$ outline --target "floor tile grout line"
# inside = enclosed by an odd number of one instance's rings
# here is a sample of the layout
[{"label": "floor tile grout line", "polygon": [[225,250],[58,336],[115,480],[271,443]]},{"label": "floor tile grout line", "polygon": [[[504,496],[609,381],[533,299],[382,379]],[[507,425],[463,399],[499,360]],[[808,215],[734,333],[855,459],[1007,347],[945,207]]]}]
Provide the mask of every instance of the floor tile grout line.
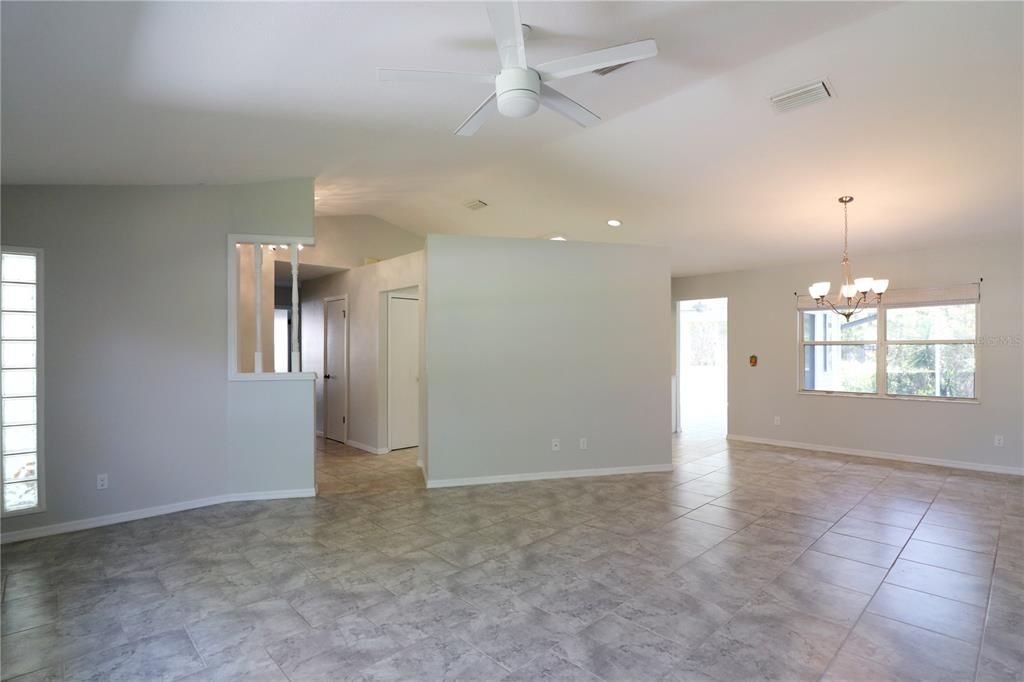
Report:
[{"label": "floor tile grout line", "polygon": [[[870,599],[864,609],[863,609],[852,627],[848,630],[847,635],[844,639],[843,643],[839,647],[826,668],[822,676],[823,677],[844,647],[850,636],[854,631],[862,619],[864,614],[869,612],[868,609],[871,603],[875,598],[882,585],[884,585],[892,570],[892,568],[900,558],[899,554],[883,577],[878,586],[872,594]],[[914,533],[923,521],[923,519],[931,509],[935,499],[938,497],[948,480],[949,476],[947,476],[940,487],[935,496],[922,516],[922,520],[918,522],[917,526],[913,530]],[[975,662],[975,678],[977,674],[978,658],[980,656],[981,647],[984,636],[984,626],[983,624],[982,637],[978,643],[978,651]],[[889,618],[880,614],[871,613],[876,616],[897,622],[904,622]],[[901,555],[905,547],[913,537],[913,532],[911,536],[904,545],[900,553]],[[989,588],[989,601],[991,596],[991,581],[990,579]],[[921,627],[917,625],[906,623],[912,627]],[[985,619],[987,623],[987,608],[986,610]],[[920,628],[927,631],[932,631],[925,628]],[[943,633],[935,633],[939,635]],[[937,594],[932,596],[938,596]]]},{"label": "floor tile grout line", "polygon": [[982,653],[984,649],[985,640],[988,630],[988,621],[991,610],[994,583],[999,551],[999,541],[1002,536],[1002,529],[1005,522],[1005,518],[1006,514],[1005,509],[1006,502],[1004,496],[1003,509],[1003,513],[1000,518],[1000,526],[996,541],[996,546],[989,578],[989,585],[983,621],[981,637],[979,641],[978,650],[975,662],[974,671],[974,678],[977,679],[981,663]]},{"label": "floor tile grout line", "polygon": [[[819,676],[819,679],[823,678],[835,661],[849,640],[850,637],[860,622],[870,603],[874,600],[875,596],[888,575],[888,574],[892,567],[890,567],[880,581],[870,596],[870,599],[865,604],[858,615],[857,619],[854,622],[848,629],[842,641],[839,645]],[[889,478],[889,476],[887,476],[880,481],[869,491],[865,493],[857,504],[861,503]],[[894,559],[892,565],[895,564],[896,559]],[[809,549],[804,551],[810,551],[810,547]],[[836,521],[837,524],[840,521]]]}]

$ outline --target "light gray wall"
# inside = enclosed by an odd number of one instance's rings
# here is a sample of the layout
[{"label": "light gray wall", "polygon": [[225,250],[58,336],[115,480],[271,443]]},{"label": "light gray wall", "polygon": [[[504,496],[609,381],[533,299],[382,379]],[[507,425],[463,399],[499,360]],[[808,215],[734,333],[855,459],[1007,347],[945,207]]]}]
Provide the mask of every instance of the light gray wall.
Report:
[{"label": "light gray wall", "polygon": [[[227,361],[227,233],[253,233],[312,236],[312,183],[311,179],[225,187],[2,187],[3,244],[44,248],[45,268],[45,458],[48,511],[4,520],[3,532],[13,531],[221,495],[231,491],[230,478]],[[290,450],[279,454],[290,458],[295,474],[288,480],[249,479],[244,483],[274,489],[312,487],[312,452]],[[109,489],[97,492],[95,483],[97,473],[109,473]]]},{"label": "light gray wall", "polygon": [[[299,257],[301,263],[348,268],[363,266],[367,259],[383,260],[422,250],[425,242],[424,238],[371,215],[353,215],[349,216],[319,216],[315,218],[316,245],[301,250]],[[288,260],[288,252],[277,252],[278,260]]]},{"label": "light gray wall", "polygon": [[423,252],[420,251],[305,282],[301,289],[302,309],[302,361],[304,371],[317,371],[318,378],[316,383],[317,429],[323,430],[323,298],[344,295],[348,296],[349,342],[349,400],[348,439],[378,449],[387,446],[386,417],[386,397],[383,388],[386,377],[386,355],[382,351],[382,309],[384,294],[389,291],[420,285],[423,279]]},{"label": "light gray wall", "polygon": [[[429,235],[426,250],[426,343],[428,478],[430,484],[477,477],[555,475],[559,472],[626,467],[671,467],[670,400],[671,366],[670,271],[665,253],[653,248],[602,244]],[[552,453],[551,439],[561,438],[562,450]],[[579,437],[588,437],[588,451],[578,450]]]},{"label": "light gray wall", "polygon": [[[977,349],[977,388],[980,404],[960,404],[798,394],[797,321],[793,291],[804,293],[811,282],[838,278],[839,268],[836,260],[778,268],[673,279],[673,300],[728,297],[729,432],[736,435],[1000,467],[1022,469],[1022,326],[1020,300],[1023,291],[1020,238],[1011,236],[999,242],[954,245],[916,252],[852,256],[855,273],[889,278],[893,289],[963,284],[984,279],[981,291],[979,336],[990,341]],[[1005,436],[1005,448],[993,446],[995,433]],[[759,355],[758,367],[750,368],[746,359],[752,354]],[[775,415],[781,416],[781,426],[772,425]]]}]

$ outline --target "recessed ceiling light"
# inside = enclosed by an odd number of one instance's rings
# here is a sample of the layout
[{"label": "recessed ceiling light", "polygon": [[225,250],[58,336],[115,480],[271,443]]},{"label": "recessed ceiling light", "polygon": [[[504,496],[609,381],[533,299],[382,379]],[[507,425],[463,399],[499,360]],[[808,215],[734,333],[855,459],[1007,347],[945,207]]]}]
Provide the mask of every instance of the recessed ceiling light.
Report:
[{"label": "recessed ceiling light", "polygon": [[617,219],[609,219],[607,222],[608,225],[612,227],[618,227],[622,225],[621,221]]},{"label": "recessed ceiling light", "polygon": [[560,235],[556,235],[556,236],[549,237],[549,240],[554,241],[568,241],[565,237]]}]

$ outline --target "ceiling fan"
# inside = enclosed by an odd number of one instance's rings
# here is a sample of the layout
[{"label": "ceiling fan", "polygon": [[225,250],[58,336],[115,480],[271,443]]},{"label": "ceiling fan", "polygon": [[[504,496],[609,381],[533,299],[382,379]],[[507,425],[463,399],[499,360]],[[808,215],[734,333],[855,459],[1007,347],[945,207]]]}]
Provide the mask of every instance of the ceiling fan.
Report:
[{"label": "ceiling fan", "polygon": [[523,30],[528,30],[521,20],[518,2],[487,2],[487,12],[494,33],[502,70],[497,74],[378,68],[377,72],[379,81],[453,82],[486,83],[494,87],[494,91],[454,131],[457,136],[472,136],[495,110],[507,117],[524,118],[533,114],[543,105],[584,127],[601,121],[597,115],[550,86],[549,82],[604,68],[616,66],[656,56],[657,48],[655,41],[649,39],[560,59],[532,66],[527,63]]}]

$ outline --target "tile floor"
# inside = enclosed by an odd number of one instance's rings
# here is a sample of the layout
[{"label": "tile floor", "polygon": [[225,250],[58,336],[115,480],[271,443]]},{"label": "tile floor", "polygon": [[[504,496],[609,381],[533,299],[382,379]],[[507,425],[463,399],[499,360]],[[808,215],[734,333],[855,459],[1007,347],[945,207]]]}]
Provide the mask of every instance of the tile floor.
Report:
[{"label": "tile floor", "polygon": [[401,489],[424,488],[424,478],[417,464],[418,448],[411,448],[394,451],[385,456],[374,455],[342,443],[319,437],[316,440],[316,486],[319,494],[348,494],[382,492]]},{"label": "tile floor", "polygon": [[442,680],[889,680],[1021,680],[1024,663],[1024,507],[1021,479],[735,443],[696,430],[677,440],[675,472],[430,490],[417,483],[414,452],[372,457],[326,443],[318,458],[321,498],[234,503],[7,546],[3,550],[2,677],[29,680]]}]

